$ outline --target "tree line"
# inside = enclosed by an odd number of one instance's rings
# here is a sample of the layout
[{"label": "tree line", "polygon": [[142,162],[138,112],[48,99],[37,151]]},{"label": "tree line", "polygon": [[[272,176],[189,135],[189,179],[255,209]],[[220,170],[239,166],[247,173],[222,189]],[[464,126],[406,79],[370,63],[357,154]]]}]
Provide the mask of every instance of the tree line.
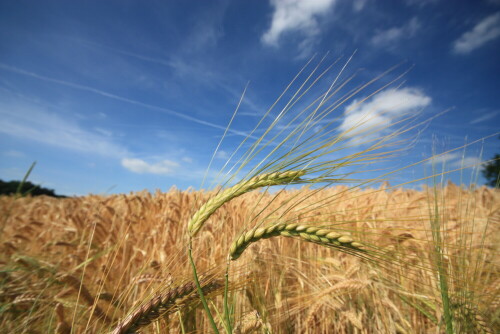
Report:
[{"label": "tree line", "polygon": [[30,195],[35,196],[44,195],[54,197],[67,197],[65,196],[56,194],[53,189],[45,188],[34,184],[28,181],[4,181],[0,179],[0,195],[13,195],[17,194],[22,195]]}]

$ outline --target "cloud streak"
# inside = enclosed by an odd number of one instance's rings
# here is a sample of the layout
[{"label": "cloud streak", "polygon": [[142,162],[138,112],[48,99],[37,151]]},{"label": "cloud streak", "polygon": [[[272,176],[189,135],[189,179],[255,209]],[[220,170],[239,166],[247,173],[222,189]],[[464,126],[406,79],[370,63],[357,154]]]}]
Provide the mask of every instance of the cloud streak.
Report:
[{"label": "cloud streak", "polygon": [[467,54],[491,41],[500,37],[500,11],[485,18],[473,27],[472,30],[466,32],[459,38],[453,43],[453,51],[458,54]]},{"label": "cloud streak", "polygon": [[[61,85],[79,90],[90,92],[102,96],[122,102],[127,103],[172,115],[182,119],[213,128],[225,131],[226,127],[199,119],[167,108],[157,106],[109,93],[95,88],[66,81],[52,78],[41,75],[1,63],[0,64],[0,68],[14,73]],[[245,132],[229,129],[228,132],[245,137],[249,135]]]},{"label": "cloud streak", "polygon": [[493,118],[498,114],[500,113],[499,111],[496,111],[488,113],[476,118],[469,123],[471,124],[475,124],[483,122]]},{"label": "cloud streak", "polygon": [[62,117],[54,113],[26,104],[0,104],[0,132],[8,135],[35,142],[63,148],[75,151],[98,154],[109,157],[121,157],[128,154],[125,148],[113,142],[109,137],[87,131],[73,121]]},{"label": "cloud streak", "polygon": [[467,168],[479,166],[484,162],[478,157],[470,156],[466,157],[462,154],[457,152],[449,152],[451,153],[446,153],[432,157],[426,162],[427,165],[438,166],[436,167],[443,166],[447,166],[451,168]]},{"label": "cloud streak", "polygon": [[408,39],[413,37],[417,33],[421,26],[419,21],[415,16],[406,24],[400,27],[394,27],[387,30],[379,31],[372,37],[371,42],[373,45],[380,46],[387,46],[397,42],[403,39]]},{"label": "cloud streak", "polygon": [[125,158],[121,160],[121,165],[128,170],[135,173],[142,174],[170,175],[174,174],[179,165],[178,163],[170,160],[163,160],[159,162],[151,164],[141,159],[133,158]]}]

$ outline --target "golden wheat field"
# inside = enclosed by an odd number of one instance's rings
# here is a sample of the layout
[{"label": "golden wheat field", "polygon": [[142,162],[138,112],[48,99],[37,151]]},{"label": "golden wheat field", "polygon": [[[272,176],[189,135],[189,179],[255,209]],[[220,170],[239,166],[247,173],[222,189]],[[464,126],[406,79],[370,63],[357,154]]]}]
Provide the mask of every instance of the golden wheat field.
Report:
[{"label": "golden wheat field", "polygon": [[[234,333],[442,333],[444,329],[435,247],[430,220],[437,219],[442,238],[443,265],[450,291],[450,304],[457,332],[472,333],[494,333],[499,331],[500,276],[498,255],[500,240],[500,192],[492,188],[463,189],[451,183],[445,187],[420,191],[383,187],[360,190],[340,186],[317,190],[305,188],[274,193],[253,191],[226,203],[210,217],[204,229],[193,239],[193,252],[199,274],[204,284],[217,326],[222,329],[222,302],[224,273],[230,247],[239,234],[257,224],[259,217],[296,217],[297,223],[307,225],[311,221],[349,233],[351,238],[371,246],[372,256],[343,252],[295,238],[279,237],[252,243],[239,258],[231,263],[228,303],[230,307]],[[4,333],[120,333],[128,332],[119,325],[129,314],[149,312],[150,321],[142,317],[134,330],[145,333],[210,333],[211,329],[192,283],[192,274],[186,251],[188,237],[187,222],[197,208],[216,192],[180,191],[174,188],[167,192],[141,192],[128,195],[90,196],[59,199],[44,197],[0,197],[0,210],[2,219],[0,292],[1,304],[0,326]],[[178,297],[160,310],[153,307],[165,296]]]}]

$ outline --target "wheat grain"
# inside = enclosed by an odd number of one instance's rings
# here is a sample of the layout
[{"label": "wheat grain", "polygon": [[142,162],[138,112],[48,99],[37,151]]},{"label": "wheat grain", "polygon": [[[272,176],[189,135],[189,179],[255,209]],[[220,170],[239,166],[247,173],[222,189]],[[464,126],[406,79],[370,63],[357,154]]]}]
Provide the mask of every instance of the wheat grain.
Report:
[{"label": "wheat grain", "polygon": [[262,320],[259,315],[258,311],[254,311],[244,315],[239,322],[237,326],[234,327],[233,332],[236,334],[245,334],[254,333],[260,329],[263,325]]},{"label": "wheat grain", "polygon": [[23,293],[15,298],[12,304],[23,305],[29,304],[30,305],[35,303],[39,301],[39,299],[36,294],[30,293]]},{"label": "wheat grain", "polygon": [[359,252],[365,252],[364,245],[353,240],[350,236],[345,233],[323,228],[294,223],[290,224],[283,223],[279,224],[275,224],[265,227],[259,227],[245,233],[241,234],[239,238],[233,243],[230,249],[230,256],[232,260],[238,259],[244,251],[250,244],[259,240],[276,236],[295,237],[311,242],[339,249],[344,251],[349,250]]},{"label": "wheat grain", "polygon": [[247,180],[241,182],[221,192],[214,197],[210,199],[204,204],[200,208],[192,217],[188,224],[188,230],[191,236],[196,235],[208,218],[219,208],[225,203],[228,202],[234,198],[256,189],[269,186],[283,185],[299,181],[301,176],[305,175],[305,171],[286,171],[259,175]]},{"label": "wheat grain", "polygon": [[[193,282],[189,282],[169,290],[152,298],[146,303],[119,323],[111,334],[129,334],[134,333],[140,328],[148,325],[160,317],[167,315],[172,311],[173,307],[179,299],[182,299],[182,303],[186,304],[198,297],[198,295],[193,293],[196,291],[196,286]],[[202,282],[202,289],[205,294],[212,292],[220,288],[222,285],[221,281],[214,280],[212,281]]]},{"label": "wheat grain", "polygon": [[[431,333],[441,317],[436,299],[436,278],[428,264],[431,254],[425,242],[428,231],[421,224],[427,223],[428,194],[407,189],[390,194],[365,190],[348,190],[344,185],[324,189],[314,195],[310,189],[283,191],[279,195],[250,192],[221,207],[215,214],[227,218],[225,233],[205,234],[207,246],[199,260],[200,271],[205,271],[214,264],[224,262],[228,253],[227,238],[249,221],[252,206],[258,201],[265,209],[264,215],[279,209],[289,198],[307,198],[303,206],[334,197],[340,200],[320,206],[313,214],[298,210],[304,225],[314,217],[341,226],[343,230],[357,231],[379,249],[385,245],[379,238],[387,231],[391,232],[386,239],[396,247],[397,260],[404,264],[363,266],[357,271],[358,259],[330,249],[304,247],[305,243],[286,242],[280,237],[262,244],[267,251],[259,252],[258,261],[242,263],[237,272],[244,275],[231,276],[234,284],[247,289],[256,280],[253,309],[259,310],[264,324],[272,323],[275,332],[285,332],[288,325],[295,331],[306,330],[306,321],[315,302],[324,305],[315,316],[319,327],[309,327],[309,333],[336,332],[351,328],[348,319],[338,314],[346,309],[363,314],[364,333],[408,332]],[[106,314],[120,314],[146,302],[150,292],[134,280],[140,273],[157,273],[149,264],[156,259],[160,265],[162,274],[170,271],[175,277],[187,277],[191,274],[183,261],[184,243],[180,241],[185,231],[181,222],[192,214],[192,205],[199,197],[209,198],[206,193],[173,191],[149,198],[139,194],[79,197],[54,201],[43,197],[16,200],[0,195],[0,213],[13,204],[0,245],[0,294],[18,313],[4,312],[1,324],[2,332],[19,333],[21,326],[25,332],[53,332],[58,322],[54,309],[57,301],[65,306],[66,322],[72,326],[73,333],[105,333],[109,326],[82,307],[75,308],[75,298],[81,283],[74,288],[54,280],[58,273],[71,273],[82,281],[81,271],[75,268],[88,259],[86,253],[88,246],[87,232],[94,213],[104,211],[103,203],[114,207],[116,224],[109,227],[109,233],[115,234],[117,245],[108,253],[99,253],[107,247],[93,242],[84,282],[94,304],[98,303]],[[460,273],[452,289],[463,287],[472,290],[478,309],[475,314],[456,318],[472,321],[469,332],[498,332],[499,318],[494,316],[499,304],[498,240],[500,224],[500,191],[480,188],[470,192],[454,190],[446,193],[446,203],[440,212],[461,224],[471,216],[478,231],[485,230],[485,240],[471,236],[469,249],[483,248],[484,262],[471,262],[470,268],[478,268],[466,287]],[[35,221],[45,223],[44,233],[23,234],[32,240],[28,243],[12,237],[20,232],[18,227]],[[234,319],[241,319],[250,305],[240,292],[234,291]],[[100,291],[109,291],[114,301],[111,305],[97,296]],[[168,325],[158,322],[157,332],[175,331],[169,318]],[[206,319],[197,319],[198,332],[209,332]],[[444,242],[452,250],[457,248],[454,231]],[[139,260],[133,256],[135,247],[143,250],[149,255]],[[275,308],[277,295],[286,297],[286,307]],[[454,266],[461,255],[450,254],[450,266]],[[252,281],[247,274],[247,269],[259,272]],[[135,196],[143,196],[142,208],[138,208],[139,201],[130,199]],[[276,257],[274,253],[277,244],[284,256]],[[221,309],[221,299],[213,299],[214,306]],[[22,302],[31,292],[36,300]],[[412,237],[402,242],[397,241],[410,232]],[[331,307],[334,300],[347,307]],[[361,210],[373,203],[377,204],[367,212]],[[127,210],[127,200],[134,206]],[[189,296],[197,297],[195,289]],[[178,309],[175,302],[170,310]],[[455,278],[454,270],[449,277]]]}]

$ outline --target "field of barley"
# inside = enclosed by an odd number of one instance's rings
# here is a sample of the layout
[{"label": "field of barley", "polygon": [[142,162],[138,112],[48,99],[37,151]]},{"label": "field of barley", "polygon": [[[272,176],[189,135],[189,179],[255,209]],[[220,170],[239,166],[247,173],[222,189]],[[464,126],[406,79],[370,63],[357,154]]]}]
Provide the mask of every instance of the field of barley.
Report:
[{"label": "field of barley", "polygon": [[[209,217],[204,227],[192,240],[193,255],[202,287],[218,329],[241,333],[444,333],[443,309],[450,309],[456,333],[498,333],[500,329],[500,259],[500,190],[484,187],[465,189],[453,184],[425,189],[421,191],[390,187],[385,184],[377,188],[360,189],[338,186],[321,189],[305,188],[270,192],[254,190],[225,203]],[[213,329],[200,302],[188,257],[188,221],[206,200],[214,197],[218,191],[180,191],[174,188],[167,192],[143,192],[126,195],[90,196],[58,199],[46,197],[0,197],[1,236],[0,271],[0,328],[5,333],[210,333]],[[321,235],[320,229],[335,231],[350,243],[347,248],[329,247],[303,233],[247,238],[244,248],[234,252],[234,241],[245,242],[244,234],[275,218],[293,225],[290,231],[303,229]],[[230,263],[227,300],[228,312],[224,315],[223,299],[226,263]],[[445,275],[449,300],[442,297],[442,281],[439,276]]]}]

